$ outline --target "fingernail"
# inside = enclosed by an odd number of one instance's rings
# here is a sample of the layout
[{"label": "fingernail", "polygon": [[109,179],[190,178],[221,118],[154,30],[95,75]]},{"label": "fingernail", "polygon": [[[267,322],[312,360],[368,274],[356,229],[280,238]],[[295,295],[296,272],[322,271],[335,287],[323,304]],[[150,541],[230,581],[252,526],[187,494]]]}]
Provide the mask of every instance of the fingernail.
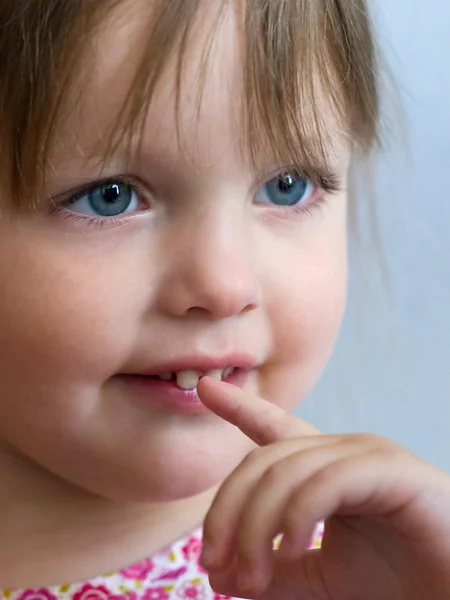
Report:
[{"label": "fingernail", "polygon": [[253,579],[251,573],[245,568],[239,567],[237,578],[238,589],[242,592],[246,592],[252,590],[253,583]]},{"label": "fingernail", "polygon": [[202,550],[200,558],[200,561],[203,566],[213,566],[215,558],[215,550],[213,544],[208,540],[203,539]]}]

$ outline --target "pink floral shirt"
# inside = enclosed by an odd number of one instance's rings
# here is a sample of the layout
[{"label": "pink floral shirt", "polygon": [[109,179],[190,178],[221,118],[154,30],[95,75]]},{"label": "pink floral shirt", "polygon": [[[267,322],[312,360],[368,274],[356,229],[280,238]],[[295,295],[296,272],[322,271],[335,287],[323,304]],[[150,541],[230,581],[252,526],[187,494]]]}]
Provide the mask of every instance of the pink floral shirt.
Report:
[{"label": "pink floral shirt", "polygon": [[[227,597],[216,594],[210,587],[207,574],[199,563],[202,541],[202,530],[198,529],[175,542],[167,549],[139,563],[124,569],[117,573],[100,576],[89,581],[40,589],[18,590],[0,590],[0,600],[185,600],[223,600]],[[312,545],[319,547],[323,529],[320,525]]]}]

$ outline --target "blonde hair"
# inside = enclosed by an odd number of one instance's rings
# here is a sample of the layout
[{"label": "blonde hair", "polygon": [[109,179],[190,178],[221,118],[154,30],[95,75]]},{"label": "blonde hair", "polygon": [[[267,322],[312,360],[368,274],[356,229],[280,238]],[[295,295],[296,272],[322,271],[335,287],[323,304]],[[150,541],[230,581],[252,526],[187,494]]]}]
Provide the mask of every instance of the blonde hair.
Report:
[{"label": "blonde hair", "polygon": [[[273,153],[279,162],[300,165],[307,171],[313,171],[324,162],[326,129],[321,98],[325,99],[355,149],[365,153],[377,143],[379,124],[379,102],[377,55],[366,0],[240,0],[244,22],[244,109],[243,113],[245,147],[252,160],[256,160],[262,145]],[[18,209],[25,199],[42,189],[49,164],[49,155],[60,115],[76,78],[84,75],[87,41],[92,40],[122,0],[17,0],[0,3],[0,99],[2,166],[2,184],[9,200]],[[142,124],[149,104],[170,58],[176,57],[177,68],[176,105],[180,103],[182,71],[190,34],[207,0],[148,0],[148,29],[140,61],[107,148],[112,155],[128,135],[129,141]],[[218,9],[217,24],[231,0],[216,0]],[[203,54],[205,63],[211,48],[208,43]]]}]

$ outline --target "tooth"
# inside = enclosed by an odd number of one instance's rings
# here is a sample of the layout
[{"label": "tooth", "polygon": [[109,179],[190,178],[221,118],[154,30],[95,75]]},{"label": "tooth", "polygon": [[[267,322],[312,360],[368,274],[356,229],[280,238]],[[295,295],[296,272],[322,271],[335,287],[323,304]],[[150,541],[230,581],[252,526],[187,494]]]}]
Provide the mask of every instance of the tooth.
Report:
[{"label": "tooth", "polygon": [[176,378],[178,386],[183,389],[188,390],[194,390],[197,386],[200,378],[199,374],[195,371],[191,370],[184,370],[186,371],[181,371],[176,374]]},{"label": "tooth", "polygon": [[169,373],[161,373],[163,374],[159,375],[159,378],[165,381],[168,381],[172,379],[172,373],[168,372]]},{"label": "tooth", "polygon": [[234,367],[228,367],[224,369],[223,374],[223,378],[224,380],[228,378],[233,372],[234,371]]},{"label": "tooth", "polygon": [[216,380],[221,381],[222,379],[222,375],[223,371],[220,369],[216,369],[218,370],[213,370],[207,373],[207,376]]}]

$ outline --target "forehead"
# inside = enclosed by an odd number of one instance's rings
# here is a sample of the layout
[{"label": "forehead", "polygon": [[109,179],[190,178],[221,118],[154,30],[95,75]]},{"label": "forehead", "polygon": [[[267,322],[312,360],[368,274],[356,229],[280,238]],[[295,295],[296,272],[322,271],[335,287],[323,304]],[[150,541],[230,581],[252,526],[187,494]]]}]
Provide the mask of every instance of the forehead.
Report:
[{"label": "forehead", "polygon": [[[242,111],[243,84],[242,71],[242,42],[237,12],[231,7],[222,14],[220,25],[216,27],[217,11],[206,9],[190,33],[183,56],[181,86],[177,88],[177,54],[172,52],[158,81],[150,103],[141,110],[146,111],[143,141],[143,150],[149,145],[176,157],[185,151],[200,164],[216,160],[217,147],[228,152],[238,138],[239,116]],[[96,40],[94,54],[88,57],[67,104],[62,112],[55,145],[55,159],[78,154],[81,159],[108,151],[106,147],[128,95],[135,93],[136,73],[140,65],[152,15],[148,7],[148,0],[141,1],[133,0],[134,11],[124,10],[130,2],[122,2],[120,7],[102,27]]]},{"label": "forehead", "polygon": [[[143,128],[131,144],[131,150],[138,147],[138,136],[141,143],[138,152],[157,158],[163,157],[174,163],[187,157],[200,169],[221,163],[227,168],[242,159],[246,126],[244,122],[246,85],[243,65],[245,61],[245,34],[242,15],[239,11],[239,3],[225,3],[226,9],[219,12],[219,3],[204,2],[186,38],[180,54],[171,50],[161,72],[152,72],[153,67],[151,55],[141,62],[150,35],[158,37],[158,31],[152,31],[154,5],[146,0],[123,0],[100,27],[92,49],[70,95],[58,128],[51,164],[57,167],[66,161],[100,159],[110,151],[110,141],[118,125],[118,118],[127,99],[134,94],[144,78],[152,92],[150,102],[139,107]],[[344,136],[322,93],[319,109],[330,146],[329,154],[339,154],[343,147],[347,148]],[[165,52],[164,41],[166,37],[161,36],[160,52]],[[271,162],[271,156],[262,156],[262,163]],[[305,109],[304,120],[310,118]]]}]

